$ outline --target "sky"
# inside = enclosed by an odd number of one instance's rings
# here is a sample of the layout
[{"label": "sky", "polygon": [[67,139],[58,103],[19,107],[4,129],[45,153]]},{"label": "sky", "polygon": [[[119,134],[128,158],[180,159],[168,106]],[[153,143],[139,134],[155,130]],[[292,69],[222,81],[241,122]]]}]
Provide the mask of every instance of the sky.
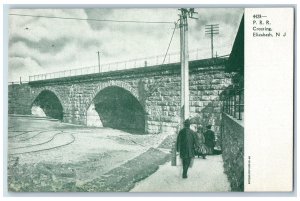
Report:
[{"label": "sky", "polygon": [[[148,57],[165,54],[171,38],[174,27],[174,23],[165,24],[105,22],[82,20],[71,20],[50,18],[32,17],[9,15],[9,48],[8,52],[9,56],[8,62],[9,82],[18,81],[21,76],[22,81],[28,81],[28,77],[34,75],[98,65],[98,60],[97,51],[100,51],[100,55],[101,65],[108,63]],[[219,24],[219,35],[215,35],[214,42],[215,49],[214,54],[225,55],[230,53],[244,9],[240,8],[194,8],[198,14],[198,19],[188,19],[189,30],[188,31],[188,41],[189,51],[198,50],[199,58],[207,58],[211,57],[211,46],[210,37],[205,36],[205,24]],[[98,19],[130,21],[147,21],[176,22],[178,19],[179,10],[174,8],[132,9],[117,9],[99,8],[97,9],[13,9],[9,10],[9,14],[20,14],[42,16],[51,16],[69,18]],[[170,46],[169,53],[179,53],[180,49],[180,40],[179,29],[175,29],[174,36]]]}]

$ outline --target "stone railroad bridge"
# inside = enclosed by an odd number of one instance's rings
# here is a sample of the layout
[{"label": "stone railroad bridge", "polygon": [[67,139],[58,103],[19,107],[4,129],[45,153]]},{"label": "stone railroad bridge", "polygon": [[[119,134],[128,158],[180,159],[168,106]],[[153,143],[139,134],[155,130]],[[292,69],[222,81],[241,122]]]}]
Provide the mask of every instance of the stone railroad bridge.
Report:
[{"label": "stone railroad bridge", "polygon": [[[17,84],[9,85],[9,114],[13,114],[40,115],[39,111],[42,111],[43,115],[58,119],[64,122],[89,126],[109,127],[141,133],[177,132],[180,121],[180,63],[175,63],[165,65],[155,66],[93,74],[68,77],[36,81],[32,81],[26,84]],[[190,114],[194,122],[203,126],[207,124],[212,124],[213,129],[216,133],[217,137],[220,136],[220,128],[222,111],[221,110],[222,104],[218,97],[231,83],[232,74],[225,72],[226,58],[216,58],[190,62]]]}]

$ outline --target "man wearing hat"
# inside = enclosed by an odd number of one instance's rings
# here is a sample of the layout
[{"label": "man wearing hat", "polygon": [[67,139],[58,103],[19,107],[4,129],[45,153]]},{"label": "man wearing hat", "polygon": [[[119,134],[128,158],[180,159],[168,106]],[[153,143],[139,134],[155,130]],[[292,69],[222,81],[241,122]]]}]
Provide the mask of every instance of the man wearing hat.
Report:
[{"label": "man wearing hat", "polygon": [[194,156],[194,148],[197,143],[197,140],[196,133],[191,130],[190,127],[190,123],[189,119],[188,119],[184,121],[184,128],[180,130],[180,131],[177,137],[177,144],[176,149],[177,147],[177,152],[180,152],[180,157],[182,160],[183,167],[183,171],[182,178],[187,178],[187,172],[192,159]]}]

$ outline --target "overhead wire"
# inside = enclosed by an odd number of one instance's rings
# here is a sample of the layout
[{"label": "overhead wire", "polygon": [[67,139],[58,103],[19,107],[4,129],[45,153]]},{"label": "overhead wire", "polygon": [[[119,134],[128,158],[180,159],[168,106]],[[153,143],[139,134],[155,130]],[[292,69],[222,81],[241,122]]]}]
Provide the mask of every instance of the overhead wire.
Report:
[{"label": "overhead wire", "polygon": [[175,26],[173,30],[171,38],[169,42],[168,47],[165,54],[162,64],[164,64],[165,60],[169,50],[170,46],[172,42],[175,31],[177,27],[178,22],[179,21],[175,22]]},{"label": "overhead wire", "polygon": [[136,23],[157,24],[172,24],[175,22],[167,21],[147,21],[129,20],[121,20],[107,19],[103,19],[85,18],[81,18],[69,17],[51,16],[37,15],[21,14],[11,13],[8,15],[15,16],[29,17],[46,18],[58,19],[69,20],[74,20],[89,21],[106,22],[126,23]]},{"label": "overhead wire", "polygon": [[[177,27],[178,22],[179,20],[176,22],[175,21],[175,25],[170,39],[167,50],[166,51],[163,61],[161,65],[163,65],[167,56],[170,46],[172,42],[175,31]],[[158,89],[158,87],[153,86],[155,87],[154,89],[150,89],[148,95],[148,97],[152,95],[154,91]],[[162,77],[160,80],[155,83],[159,83],[158,84],[162,81]]]}]

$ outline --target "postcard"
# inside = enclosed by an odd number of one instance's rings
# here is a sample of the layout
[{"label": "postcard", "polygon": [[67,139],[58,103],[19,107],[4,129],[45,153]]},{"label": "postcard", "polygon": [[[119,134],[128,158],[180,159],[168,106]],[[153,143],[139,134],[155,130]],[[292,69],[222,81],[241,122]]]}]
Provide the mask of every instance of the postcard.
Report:
[{"label": "postcard", "polygon": [[68,8],[9,8],[7,13],[8,27],[8,68],[7,98],[8,114],[4,114],[9,126],[4,137],[8,145],[4,148],[7,158],[7,189],[8,193],[33,192],[229,192],[293,192],[294,164],[293,159],[294,135],[293,131],[294,49],[294,7],[238,8],[199,7],[192,8],[112,8],[95,7],[78,9]]}]

